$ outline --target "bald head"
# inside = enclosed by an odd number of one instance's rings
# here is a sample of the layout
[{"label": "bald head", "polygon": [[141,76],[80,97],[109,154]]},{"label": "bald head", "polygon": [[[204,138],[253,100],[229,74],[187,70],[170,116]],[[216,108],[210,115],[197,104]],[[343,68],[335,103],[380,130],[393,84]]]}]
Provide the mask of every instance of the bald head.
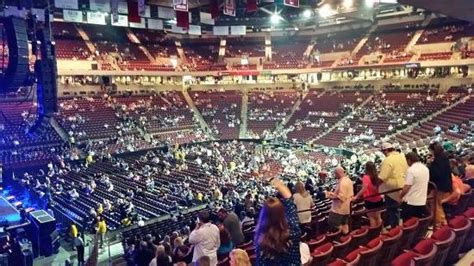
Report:
[{"label": "bald head", "polygon": [[345,176],[345,172],[343,168],[339,166],[335,168],[335,176],[338,180],[339,179]]},{"label": "bald head", "polygon": [[465,174],[466,178],[474,179],[474,165],[468,165],[465,169]]}]

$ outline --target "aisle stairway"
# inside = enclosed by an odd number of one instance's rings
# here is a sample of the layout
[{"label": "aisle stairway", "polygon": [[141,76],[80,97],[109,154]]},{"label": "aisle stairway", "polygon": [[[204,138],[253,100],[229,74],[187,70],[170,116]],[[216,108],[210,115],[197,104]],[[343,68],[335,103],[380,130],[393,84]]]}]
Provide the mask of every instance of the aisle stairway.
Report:
[{"label": "aisle stairway", "polygon": [[[202,130],[205,132],[211,132],[209,125],[206,122],[203,117],[201,113],[196,106],[193,101],[187,90],[183,90],[182,92],[185,99],[189,107],[193,110],[194,116],[198,121]],[[211,139],[215,139],[213,135]]]},{"label": "aisle stairway", "polygon": [[239,138],[246,138],[247,136],[247,132],[248,112],[248,90],[246,89],[242,91],[242,97],[241,116],[241,121],[239,134]]}]

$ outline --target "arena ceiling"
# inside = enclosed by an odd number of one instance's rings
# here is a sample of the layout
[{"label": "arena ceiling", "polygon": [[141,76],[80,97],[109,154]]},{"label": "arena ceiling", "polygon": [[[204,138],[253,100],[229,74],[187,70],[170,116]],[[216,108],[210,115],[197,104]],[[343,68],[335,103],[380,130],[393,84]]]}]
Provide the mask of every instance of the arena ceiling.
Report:
[{"label": "arena ceiling", "polygon": [[474,22],[474,1],[472,0],[418,0],[398,0],[400,3],[410,5],[418,8],[422,8],[429,11],[464,20]]}]

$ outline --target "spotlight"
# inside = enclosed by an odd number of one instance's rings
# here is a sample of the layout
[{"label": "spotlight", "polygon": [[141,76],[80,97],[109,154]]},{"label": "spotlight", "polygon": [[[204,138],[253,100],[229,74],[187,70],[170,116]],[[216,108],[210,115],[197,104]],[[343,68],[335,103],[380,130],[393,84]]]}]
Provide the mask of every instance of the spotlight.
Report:
[{"label": "spotlight", "polygon": [[329,4],[324,4],[319,10],[319,15],[323,18],[327,18],[335,14],[335,12],[331,7]]},{"label": "spotlight", "polygon": [[279,22],[281,18],[279,14],[275,13],[273,13],[270,18],[272,24],[276,24],[279,23]]},{"label": "spotlight", "polygon": [[307,9],[303,11],[303,17],[306,18],[310,18],[312,15],[312,11],[309,9]]}]

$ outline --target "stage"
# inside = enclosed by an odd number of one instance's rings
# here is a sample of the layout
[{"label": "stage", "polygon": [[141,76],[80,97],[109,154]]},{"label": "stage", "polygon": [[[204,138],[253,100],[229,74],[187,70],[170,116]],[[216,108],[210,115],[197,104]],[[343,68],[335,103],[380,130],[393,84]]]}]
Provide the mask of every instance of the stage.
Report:
[{"label": "stage", "polygon": [[13,205],[8,202],[8,200],[1,196],[0,197],[0,223],[2,223],[7,220],[9,226],[13,226],[18,225],[21,223],[21,218],[20,213]]}]

